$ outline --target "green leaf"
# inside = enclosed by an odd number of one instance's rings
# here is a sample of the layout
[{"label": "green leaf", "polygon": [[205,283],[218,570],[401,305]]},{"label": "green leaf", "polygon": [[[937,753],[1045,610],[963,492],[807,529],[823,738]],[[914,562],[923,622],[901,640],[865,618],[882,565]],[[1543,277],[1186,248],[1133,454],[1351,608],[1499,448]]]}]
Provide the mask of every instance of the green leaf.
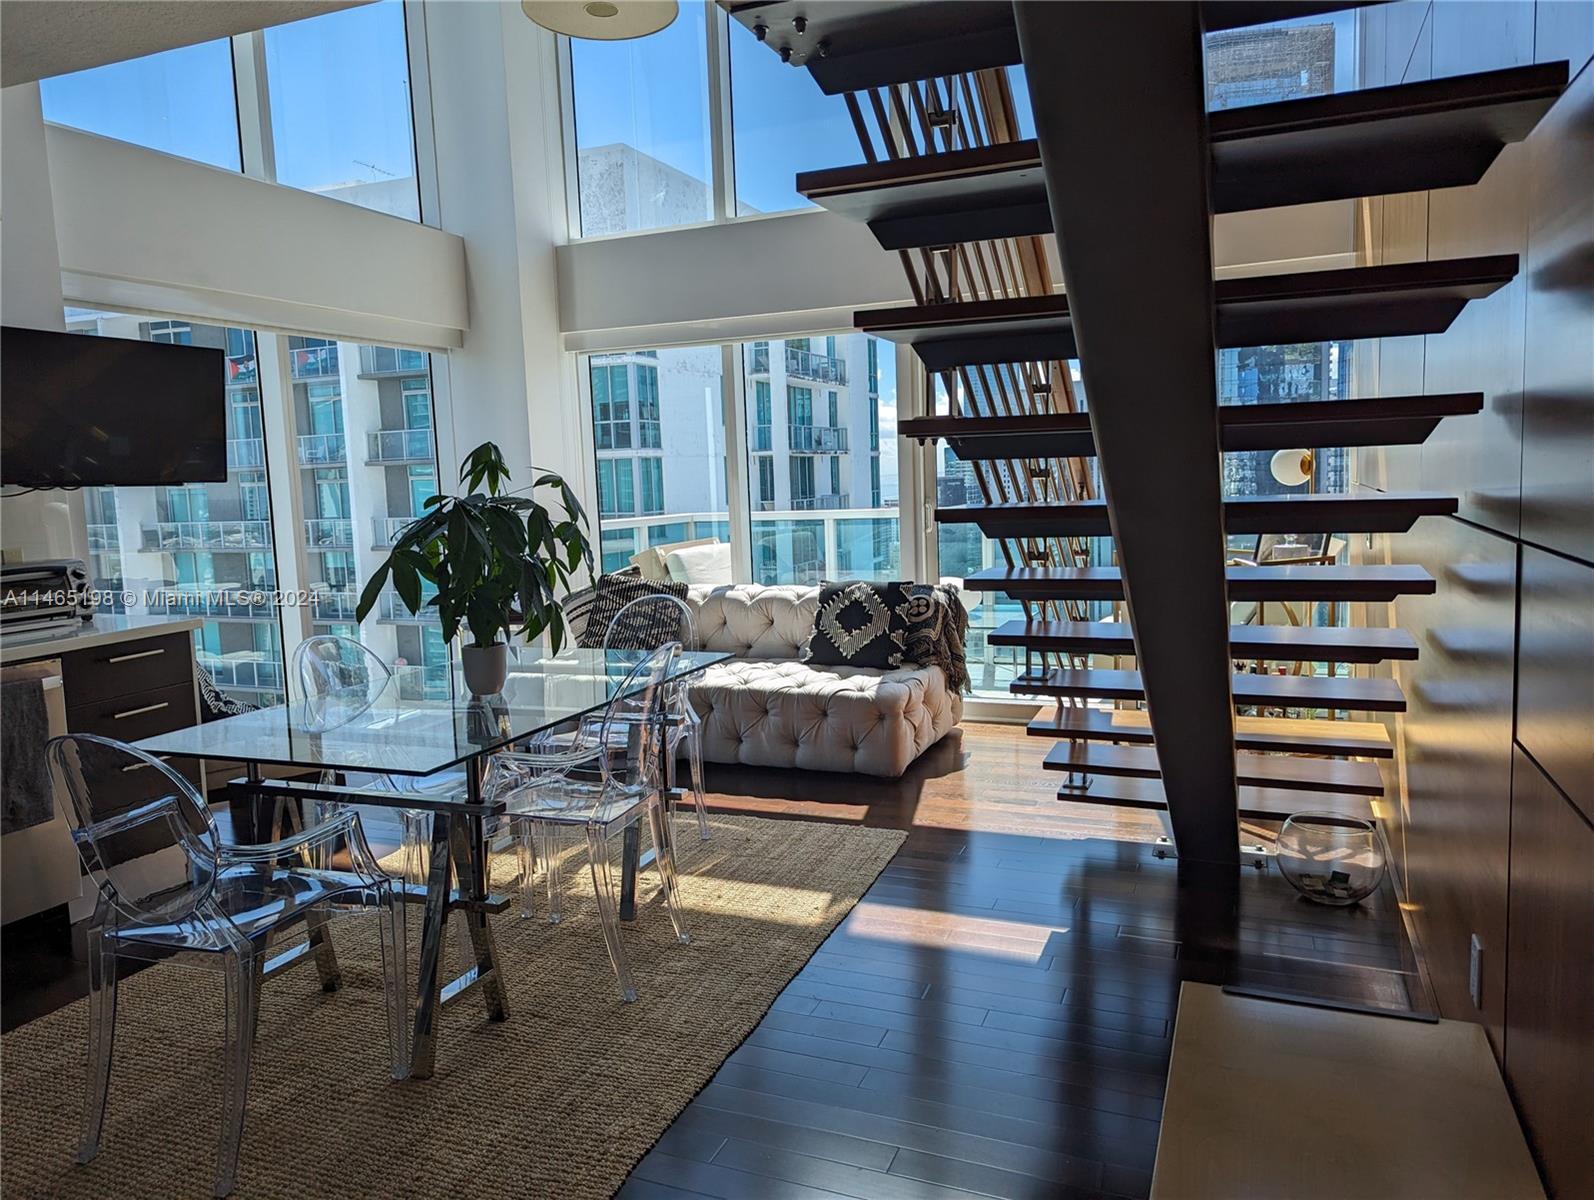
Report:
[{"label": "green leaf", "polygon": [[381,563],[363,590],[356,611],[356,620],[363,621],[373,608],[391,569],[392,561],[391,556]]}]

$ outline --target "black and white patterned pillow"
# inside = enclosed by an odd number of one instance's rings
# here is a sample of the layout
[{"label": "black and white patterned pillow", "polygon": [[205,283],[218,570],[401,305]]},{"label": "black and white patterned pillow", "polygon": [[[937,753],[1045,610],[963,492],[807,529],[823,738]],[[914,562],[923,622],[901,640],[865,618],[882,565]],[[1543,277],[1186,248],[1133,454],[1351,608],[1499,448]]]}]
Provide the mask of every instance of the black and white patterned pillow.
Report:
[{"label": "black and white patterned pillow", "polygon": [[674,605],[660,604],[641,606],[626,615],[624,628],[611,628],[626,606],[643,597],[666,595],[685,601],[688,589],[686,584],[645,580],[637,573],[627,571],[600,577],[594,588],[594,595],[576,643],[582,648],[599,649],[651,650],[682,637],[682,615]]},{"label": "black and white patterned pillow", "polygon": [[897,610],[907,601],[907,584],[851,582],[821,585],[814,629],[801,651],[801,660],[816,665],[841,665],[884,669],[902,652],[906,624]]}]

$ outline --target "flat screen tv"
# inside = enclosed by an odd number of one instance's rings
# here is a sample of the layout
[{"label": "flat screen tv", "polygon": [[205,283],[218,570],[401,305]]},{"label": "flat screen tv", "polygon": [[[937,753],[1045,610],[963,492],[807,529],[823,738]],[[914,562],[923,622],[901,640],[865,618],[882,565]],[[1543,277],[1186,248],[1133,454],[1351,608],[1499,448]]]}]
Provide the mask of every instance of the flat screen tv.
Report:
[{"label": "flat screen tv", "polygon": [[37,488],[218,482],[226,480],[225,354],[220,349],[7,327],[0,328],[0,484]]}]

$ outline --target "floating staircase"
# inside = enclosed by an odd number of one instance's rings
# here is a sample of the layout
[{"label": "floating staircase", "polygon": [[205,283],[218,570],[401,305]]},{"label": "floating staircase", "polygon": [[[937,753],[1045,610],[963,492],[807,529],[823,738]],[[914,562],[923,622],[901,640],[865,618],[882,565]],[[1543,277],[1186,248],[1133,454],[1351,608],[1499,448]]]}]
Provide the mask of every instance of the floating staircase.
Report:
[{"label": "floating staircase", "polygon": [[[1213,212],[1229,212],[1477,183],[1506,145],[1523,140],[1567,85],[1567,65],[1550,63],[1224,110],[1210,114]],[[1028,139],[911,158],[799,173],[797,191],[822,207],[867,224],[883,248],[893,251],[1053,232],[1038,142]]]},{"label": "floating staircase", "polygon": [[[828,5],[720,0],[731,16],[846,104],[865,162],[800,174],[797,189],[815,203],[863,224],[902,262],[914,304],[857,312],[858,330],[913,348],[937,412],[900,421],[905,437],[941,440],[971,468],[977,498],[936,509],[937,522],[975,526],[998,546],[1003,563],[968,577],[966,589],[1017,599],[1024,615],[987,635],[992,645],[1024,649],[1027,665],[1010,690],[1057,699],[1056,711],[1031,721],[1029,734],[1058,740],[1045,765],[1068,775],[1060,800],[1166,810],[1182,855],[1237,863],[1238,820],[1278,820],[1303,807],[1372,820],[1391,743],[1383,725],[1337,714],[1402,712],[1406,700],[1392,680],[1336,674],[1338,667],[1417,658],[1417,643],[1402,630],[1313,625],[1315,604],[1380,603],[1436,591],[1435,579],[1419,567],[1309,561],[1219,564],[1223,534],[1322,535],[1407,531],[1424,516],[1454,514],[1457,498],[1438,494],[1217,496],[1215,452],[1423,444],[1440,422],[1480,412],[1479,392],[1215,406],[1210,353],[1221,348],[1443,333],[1465,306],[1506,286],[1521,266],[1512,255],[1213,279],[1207,230],[1215,213],[1477,184],[1506,145],[1525,138],[1567,85],[1564,62],[1204,113],[1202,65],[1190,49],[1205,31],[1354,7],[1348,2],[1266,0],[1107,6],[863,0]],[[1005,67],[1035,55],[1026,78],[1041,138],[1022,140]],[[1280,601],[1291,624],[1231,623],[1249,601],[1257,618]],[[1155,328],[1160,353],[1153,365],[1134,349],[1143,328]],[[1053,277],[1050,235],[1060,228],[1066,296]],[[1115,565],[1102,565],[1094,538],[1114,536]],[[1089,410],[1073,388],[1080,349]],[[1167,185],[1148,197],[1145,176]],[[1142,291],[1121,287],[1128,270]]]}]

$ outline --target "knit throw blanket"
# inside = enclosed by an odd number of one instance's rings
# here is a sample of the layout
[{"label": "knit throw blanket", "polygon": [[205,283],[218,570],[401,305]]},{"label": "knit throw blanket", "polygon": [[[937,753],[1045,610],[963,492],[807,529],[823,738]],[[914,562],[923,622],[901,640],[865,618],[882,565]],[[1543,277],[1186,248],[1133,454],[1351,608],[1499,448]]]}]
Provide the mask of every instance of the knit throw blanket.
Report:
[{"label": "knit throw blanket", "polygon": [[967,667],[965,647],[969,618],[956,587],[947,585],[914,584],[909,586],[907,601],[898,607],[895,614],[907,627],[901,631],[901,650],[893,656],[892,666],[937,666],[941,668],[951,688],[963,694],[971,690],[971,681]]}]

